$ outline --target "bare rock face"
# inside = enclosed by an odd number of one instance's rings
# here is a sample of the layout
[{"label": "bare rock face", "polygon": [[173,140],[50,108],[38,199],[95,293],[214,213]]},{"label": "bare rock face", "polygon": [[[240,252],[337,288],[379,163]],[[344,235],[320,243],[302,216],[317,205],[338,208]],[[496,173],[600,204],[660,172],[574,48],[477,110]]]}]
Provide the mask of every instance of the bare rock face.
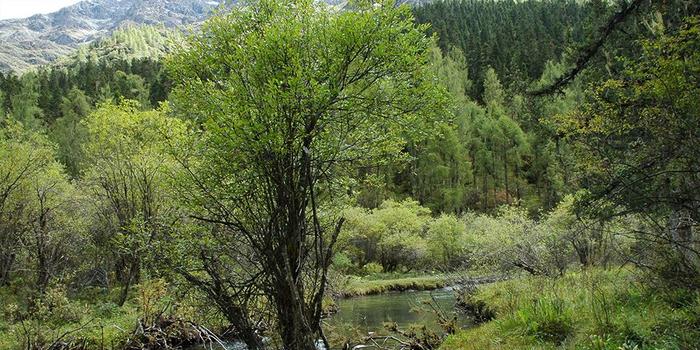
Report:
[{"label": "bare rock face", "polygon": [[12,19],[0,21],[0,71],[12,71],[21,72],[33,66],[47,64],[58,58],[74,51],[78,46],[106,36],[126,24],[158,24],[168,28],[186,25],[203,21],[219,5],[219,1],[207,0],[86,0],[47,15],[37,15],[22,19]]}]

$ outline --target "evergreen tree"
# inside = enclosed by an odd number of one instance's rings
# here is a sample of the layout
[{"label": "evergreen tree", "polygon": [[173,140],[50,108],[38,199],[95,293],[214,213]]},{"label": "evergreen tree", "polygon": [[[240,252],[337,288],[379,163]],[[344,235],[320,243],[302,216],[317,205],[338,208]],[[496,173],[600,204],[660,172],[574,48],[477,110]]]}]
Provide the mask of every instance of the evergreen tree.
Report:
[{"label": "evergreen tree", "polygon": [[39,95],[39,82],[35,74],[27,73],[21,78],[21,86],[18,93],[11,97],[11,116],[16,120],[22,123],[28,129],[36,130],[40,128],[42,124],[43,111],[38,107]]},{"label": "evergreen tree", "polygon": [[64,164],[69,175],[76,177],[79,175],[80,163],[83,157],[82,144],[86,137],[86,130],[81,121],[90,113],[91,107],[86,96],[83,91],[74,87],[63,100],[60,106],[62,117],[56,120],[51,133],[52,139],[58,144],[58,156],[60,161]]}]

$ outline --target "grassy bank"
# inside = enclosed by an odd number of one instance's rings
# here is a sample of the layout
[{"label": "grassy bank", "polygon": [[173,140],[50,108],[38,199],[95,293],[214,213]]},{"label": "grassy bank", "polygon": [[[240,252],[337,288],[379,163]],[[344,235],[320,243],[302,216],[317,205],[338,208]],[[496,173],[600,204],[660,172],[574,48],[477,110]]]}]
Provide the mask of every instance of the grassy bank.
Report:
[{"label": "grassy bank", "polygon": [[336,295],[342,297],[349,297],[379,294],[394,291],[419,290],[432,290],[447,287],[460,275],[456,274],[390,274],[381,273],[364,277],[354,276],[347,276],[335,292]]},{"label": "grassy bank", "polygon": [[570,273],[560,279],[528,278],[506,281],[483,286],[473,298],[482,301],[495,312],[497,318],[478,327],[460,332],[448,338],[442,346],[442,350],[479,349],[641,349],[645,348],[676,349],[698,349],[700,345],[700,296],[698,292],[678,291],[659,292],[650,290],[637,280],[631,270],[618,269],[606,271],[600,270]]}]

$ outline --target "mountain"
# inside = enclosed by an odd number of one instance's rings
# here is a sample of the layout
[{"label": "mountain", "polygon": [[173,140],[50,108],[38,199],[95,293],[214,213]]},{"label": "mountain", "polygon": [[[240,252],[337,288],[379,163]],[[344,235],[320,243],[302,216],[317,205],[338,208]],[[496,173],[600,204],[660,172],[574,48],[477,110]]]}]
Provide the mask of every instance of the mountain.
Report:
[{"label": "mountain", "polygon": [[[65,56],[80,55],[76,50],[86,44],[100,41],[100,39],[111,40],[109,35],[121,29],[128,30],[135,27],[142,28],[151,25],[156,25],[161,33],[173,32],[161,29],[180,27],[203,22],[216,8],[238,4],[239,0],[85,0],[47,15],[40,14],[21,19],[0,20],[0,72],[22,72],[32,67],[52,63]],[[339,8],[347,6],[348,0],[321,0]],[[420,4],[430,0],[398,0],[398,3]],[[162,51],[160,47],[154,51]]]},{"label": "mountain", "polygon": [[79,46],[107,36],[116,30],[134,25],[149,25],[156,24],[168,28],[186,25],[203,21],[219,5],[219,1],[207,0],[86,0],[47,15],[35,15],[29,18],[4,20],[0,22],[0,71],[23,71],[33,66],[46,64],[75,51]]}]

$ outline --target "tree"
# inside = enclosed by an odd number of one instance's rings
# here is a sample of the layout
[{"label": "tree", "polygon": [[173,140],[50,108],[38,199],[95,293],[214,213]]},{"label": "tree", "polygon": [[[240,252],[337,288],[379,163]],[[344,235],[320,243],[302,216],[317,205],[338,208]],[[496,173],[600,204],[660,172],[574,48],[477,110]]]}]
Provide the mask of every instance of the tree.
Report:
[{"label": "tree", "polygon": [[[42,294],[51,278],[55,276],[61,266],[65,267],[69,259],[75,256],[69,253],[71,239],[76,238],[79,231],[70,218],[71,208],[72,186],[66,177],[62,167],[54,158],[54,147],[44,136],[25,129],[21,124],[9,119],[4,122],[5,127],[0,134],[0,190],[0,285],[10,283],[16,265],[26,260],[34,265],[27,270],[35,273],[35,287]],[[80,240],[74,239],[73,244]]]},{"label": "tree", "polygon": [[84,125],[80,122],[90,113],[91,107],[85,95],[81,90],[74,88],[62,100],[60,107],[62,116],[55,121],[51,136],[59,146],[58,153],[59,159],[63,162],[69,174],[74,177],[79,176],[80,164],[83,158],[82,151],[82,143],[86,138],[86,131]]},{"label": "tree", "polygon": [[433,263],[440,268],[446,268],[457,267],[465,264],[466,243],[464,222],[452,215],[443,214],[428,224],[426,235],[427,246]]},{"label": "tree", "polygon": [[139,280],[143,258],[154,240],[158,238],[164,226],[163,222],[172,208],[169,204],[172,200],[171,192],[165,179],[173,170],[174,164],[167,156],[165,140],[183,132],[184,125],[177,119],[165,117],[163,110],[141,111],[137,101],[124,100],[117,105],[107,101],[88,116],[85,122],[88,136],[83,148],[85,155],[85,169],[83,184],[93,199],[102,230],[95,230],[102,235],[94,238],[113,256],[114,270],[118,280],[122,285],[122,292],[118,301],[120,305],[125,302],[131,285]]},{"label": "tree", "polygon": [[0,92],[0,121],[2,121],[6,118],[5,111],[4,100],[5,102],[5,94],[1,89]]},{"label": "tree", "polygon": [[680,32],[643,42],[644,54],[641,59],[625,60],[626,68],[619,76],[595,86],[581,111],[559,118],[559,127],[578,147],[578,160],[587,178],[583,185],[591,191],[590,196],[579,202],[581,211],[603,218],[632,213],[645,215],[649,228],[635,231],[640,241],[659,257],[657,262],[640,261],[642,266],[654,267],[668,283],[694,287],[700,286],[700,251],[698,247],[697,224],[700,220],[700,157],[698,153],[700,136],[700,101],[697,97],[700,92],[700,17],[691,17]]},{"label": "tree", "polygon": [[201,124],[199,160],[183,159],[198,184],[199,219],[222,224],[229,228],[229,240],[248,245],[265,275],[258,281],[276,311],[278,329],[285,349],[315,349],[315,340],[323,337],[320,321],[328,268],[343,220],[337,217],[329,204],[339,180],[356,166],[381,162],[402,149],[402,133],[429,121],[432,111],[442,112],[445,99],[441,90],[435,86],[427,64],[431,40],[424,35],[425,26],[415,26],[409,7],[386,2],[358,1],[353,11],[336,12],[312,1],[275,1],[263,0],[246,7],[235,8],[230,14],[213,18],[204,25],[203,34],[189,41],[189,49],[176,55],[169,64],[176,84],[174,95],[176,111]]},{"label": "tree", "polygon": [[123,98],[138,101],[143,106],[149,106],[149,89],[146,82],[141,76],[133,74],[129,74],[122,71],[118,71],[114,73],[113,79],[114,81],[111,86],[114,90],[115,96],[117,98]]},{"label": "tree", "polygon": [[484,92],[482,98],[485,105],[492,108],[496,108],[501,107],[505,105],[505,93],[499,79],[497,74],[493,68],[489,67],[486,71],[484,77]]},{"label": "tree", "polygon": [[472,165],[468,150],[471,133],[468,115],[465,110],[465,105],[469,104],[466,95],[471,86],[471,82],[468,78],[467,67],[464,57],[459,49],[453,48],[444,57],[438,48],[433,48],[432,64],[440,83],[445,86],[452,98],[451,113],[445,122],[432,126],[428,135],[420,140],[415,140],[411,150],[414,157],[405,177],[410,179],[411,187],[410,195],[437,212],[447,212],[460,213],[466,208],[468,191],[473,180]]},{"label": "tree", "polygon": [[36,130],[41,126],[43,113],[38,104],[39,92],[38,80],[35,74],[26,74],[22,76],[19,92],[15,95],[11,96],[11,114],[14,119],[22,123],[26,128]]},{"label": "tree", "polygon": [[34,266],[33,270],[36,275],[35,284],[39,293],[43,294],[52,278],[58,277],[58,273],[74,261],[78,255],[77,248],[85,243],[81,236],[84,232],[83,221],[80,215],[75,215],[80,211],[77,193],[64,171],[63,166],[53,158],[30,183],[24,207],[28,233],[22,240],[30,260]]}]

